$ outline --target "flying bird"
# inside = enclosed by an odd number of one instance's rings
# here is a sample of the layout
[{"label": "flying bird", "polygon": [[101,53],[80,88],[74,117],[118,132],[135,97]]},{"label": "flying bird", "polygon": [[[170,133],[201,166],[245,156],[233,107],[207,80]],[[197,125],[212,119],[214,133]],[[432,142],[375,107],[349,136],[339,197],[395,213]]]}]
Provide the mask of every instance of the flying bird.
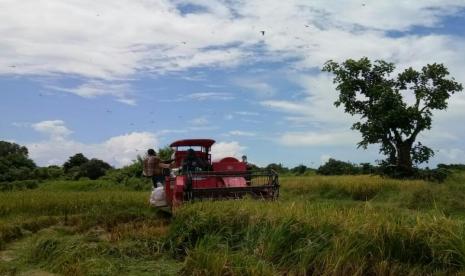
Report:
[{"label": "flying bird", "polygon": [[303,25],[307,28],[310,26],[308,25]]}]

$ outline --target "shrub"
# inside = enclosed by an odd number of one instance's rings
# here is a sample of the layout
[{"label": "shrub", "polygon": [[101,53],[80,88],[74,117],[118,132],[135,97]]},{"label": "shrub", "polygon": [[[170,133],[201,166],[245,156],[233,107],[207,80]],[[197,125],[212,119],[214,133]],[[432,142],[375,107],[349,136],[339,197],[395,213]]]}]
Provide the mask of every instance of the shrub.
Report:
[{"label": "shrub", "polygon": [[123,183],[125,186],[137,191],[144,190],[149,190],[152,186],[152,185],[148,178],[143,178],[132,177],[125,179],[125,181]]},{"label": "shrub", "polygon": [[438,163],[437,168],[446,169],[461,170],[465,170],[465,164],[439,164]]},{"label": "shrub", "polygon": [[425,168],[425,169],[418,168],[414,168],[410,171],[406,171],[399,167],[394,165],[381,165],[379,171],[380,175],[398,179],[419,179],[433,182],[437,182],[441,183],[452,173],[447,168],[441,167],[434,169]]},{"label": "shrub", "polygon": [[[103,179],[112,181],[117,183],[124,184],[128,182],[128,179],[133,178],[141,178],[142,176],[142,161],[139,159],[133,161],[133,164],[123,167],[124,168],[114,169],[108,170],[106,174],[103,178]],[[133,181],[135,180],[131,180],[129,181]]]},{"label": "shrub", "polygon": [[109,164],[101,160],[97,159],[91,159],[91,160],[79,166],[79,173],[81,177],[87,177],[92,180],[98,179],[100,177],[105,175],[106,171],[110,169],[111,167]]},{"label": "shrub", "polygon": [[431,169],[428,168],[424,169],[418,170],[418,178],[421,179],[428,181],[437,182],[443,182],[451,173],[452,172],[447,169],[443,168]]},{"label": "shrub", "polygon": [[56,179],[61,178],[64,174],[63,170],[61,167],[57,166],[47,166],[49,167],[44,167],[36,168],[33,173],[35,179],[43,180]]},{"label": "shrub", "polygon": [[289,172],[289,169],[281,164],[271,163],[264,168],[268,170],[273,170],[280,174],[284,174]]},{"label": "shrub", "polygon": [[8,191],[19,190],[34,189],[38,188],[39,182],[36,180],[17,180],[19,181],[5,182],[0,182],[0,191]]},{"label": "shrub", "polygon": [[361,169],[356,165],[349,162],[340,161],[335,159],[330,158],[325,164],[321,166],[317,169],[317,173],[323,175],[348,175],[359,174],[361,173]]}]

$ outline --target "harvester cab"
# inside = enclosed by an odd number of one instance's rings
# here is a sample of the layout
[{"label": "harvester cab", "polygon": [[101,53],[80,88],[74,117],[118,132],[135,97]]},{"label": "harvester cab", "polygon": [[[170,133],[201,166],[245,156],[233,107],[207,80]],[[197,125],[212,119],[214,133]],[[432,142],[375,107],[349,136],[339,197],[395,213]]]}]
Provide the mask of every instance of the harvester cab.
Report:
[{"label": "harvester cab", "polygon": [[277,173],[271,170],[251,170],[246,162],[237,159],[233,157],[226,157],[219,160],[212,161],[211,154],[211,148],[215,141],[210,139],[188,139],[173,142],[170,146],[174,151],[174,156],[175,168],[170,176],[165,177],[164,190],[164,194],[166,205],[172,208],[178,206],[184,202],[189,201],[207,199],[237,199],[249,194],[252,198],[270,199],[276,199],[279,194],[279,183]]}]

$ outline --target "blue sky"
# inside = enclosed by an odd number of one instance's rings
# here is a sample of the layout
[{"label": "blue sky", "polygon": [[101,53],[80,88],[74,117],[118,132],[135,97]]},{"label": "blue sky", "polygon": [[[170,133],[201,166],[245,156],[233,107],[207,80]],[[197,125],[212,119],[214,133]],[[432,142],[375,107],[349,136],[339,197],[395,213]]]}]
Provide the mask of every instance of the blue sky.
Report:
[{"label": "blue sky", "polygon": [[[410,66],[417,68],[432,62],[444,63],[458,81],[465,83],[465,1],[359,1],[355,0],[335,1],[217,1],[119,0],[83,1],[27,0],[21,1],[5,0],[0,3],[0,79],[1,95],[0,139],[16,142],[28,146],[32,158],[40,165],[61,164],[71,155],[78,152],[107,161],[118,167],[129,163],[148,148],[164,146],[177,139],[192,138],[212,138],[218,141],[213,153],[217,157],[247,154],[250,161],[263,165],[276,161],[291,166],[302,164],[315,167],[330,157],[357,162],[374,162],[380,158],[376,145],[367,150],[357,149],[355,144],[361,137],[349,128],[355,119],[332,106],[336,95],[330,76],[319,70],[328,58],[338,61],[365,56],[395,62],[400,70]],[[465,162],[465,131],[461,127],[465,113],[465,92],[451,97],[449,111],[435,114],[432,130],[423,134],[420,140],[437,151],[430,164]]]}]

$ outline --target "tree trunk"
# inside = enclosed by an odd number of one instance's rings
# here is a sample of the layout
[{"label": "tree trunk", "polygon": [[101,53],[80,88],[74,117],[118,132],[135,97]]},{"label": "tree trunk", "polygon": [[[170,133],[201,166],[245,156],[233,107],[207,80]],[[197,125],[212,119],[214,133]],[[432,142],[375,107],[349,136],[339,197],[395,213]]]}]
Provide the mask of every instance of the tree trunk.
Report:
[{"label": "tree trunk", "polygon": [[411,155],[412,143],[407,142],[403,142],[401,143],[396,145],[398,157],[397,155],[397,165],[403,172],[407,173],[407,174],[412,172],[412,162]]}]

